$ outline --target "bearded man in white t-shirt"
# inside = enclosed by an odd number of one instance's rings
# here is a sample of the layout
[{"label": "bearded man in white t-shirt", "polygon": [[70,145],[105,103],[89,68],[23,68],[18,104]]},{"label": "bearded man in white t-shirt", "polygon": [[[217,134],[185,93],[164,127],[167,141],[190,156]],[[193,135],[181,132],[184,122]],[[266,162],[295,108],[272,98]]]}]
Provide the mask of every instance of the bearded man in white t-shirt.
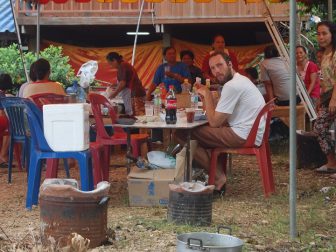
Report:
[{"label": "bearded man in white t-shirt", "polygon": [[[224,147],[240,147],[245,144],[247,137],[258,114],[265,104],[264,98],[254,84],[246,77],[234,71],[231,61],[228,55],[221,52],[210,55],[209,63],[212,73],[223,87],[217,106],[209,89],[202,85],[198,85],[197,93],[203,97],[203,103],[206,109],[206,113],[209,125],[199,127],[192,131],[192,139],[197,139],[199,146],[194,156],[196,162],[206,170],[210,165],[211,148]],[[215,186],[216,190],[221,190],[226,182],[226,177],[222,169],[222,165],[219,161],[215,179]],[[260,145],[263,135],[265,123],[264,120],[258,130],[256,141],[256,145]]]}]

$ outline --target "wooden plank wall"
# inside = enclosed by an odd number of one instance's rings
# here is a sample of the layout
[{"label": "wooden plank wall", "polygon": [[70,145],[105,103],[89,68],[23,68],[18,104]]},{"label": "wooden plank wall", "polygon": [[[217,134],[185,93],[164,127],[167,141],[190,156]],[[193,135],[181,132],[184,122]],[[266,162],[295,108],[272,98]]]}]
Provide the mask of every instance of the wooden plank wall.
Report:
[{"label": "wooden plank wall", "polygon": [[[164,0],[159,3],[151,3],[145,2],[143,15],[145,20],[144,23],[158,23],[162,24],[177,23],[190,23],[241,22],[262,22],[264,19],[264,6],[262,2],[250,3],[246,4],[244,0],[232,0],[236,2],[222,2],[227,0],[211,0],[207,3],[199,3],[198,0],[187,0],[183,3],[173,3],[174,0]],[[66,3],[62,4],[56,4],[51,0],[48,4],[41,5],[41,17],[50,17],[52,18],[43,20],[43,25],[52,25],[55,20],[53,17],[65,17],[64,21],[57,20],[57,24],[69,25],[69,18],[78,17],[85,18],[85,24],[98,24],[108,22],[98,18],[106,18],[117,19],[110,24],[118,24],[118,18],[122,18],[131,17],[130,24],[136,21],[135,17],[139,14],[141,2],[129,3],[125,3],[119,0],[103,3],[93,0],[88,3],[80,3],[70,0]],[[288,10],[288,3],[272,3],[269,6],[275,20],[288,20],[289,11]],[[27,9],[25,5],[16,4],[17,8],[19,24],[30,23],[29,19],[34,19],[34,12],[36,15],[36,9]],[[152,21],[152,13],[154,18]]]}]

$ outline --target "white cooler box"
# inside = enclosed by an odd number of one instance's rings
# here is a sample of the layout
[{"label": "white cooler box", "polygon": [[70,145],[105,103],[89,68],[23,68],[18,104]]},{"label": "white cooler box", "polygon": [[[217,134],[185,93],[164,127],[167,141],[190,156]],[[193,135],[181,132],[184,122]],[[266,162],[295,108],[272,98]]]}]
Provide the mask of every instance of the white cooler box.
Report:
[{"label": "white cooler box", "polygon": [[80,151],[84,150],[89,149],[89,111],[90,105],[85,103],[77,103],[73,104],[51,104],[43,106],[43,116],[44,132],[47,142],[52,150],[57,151]]}]

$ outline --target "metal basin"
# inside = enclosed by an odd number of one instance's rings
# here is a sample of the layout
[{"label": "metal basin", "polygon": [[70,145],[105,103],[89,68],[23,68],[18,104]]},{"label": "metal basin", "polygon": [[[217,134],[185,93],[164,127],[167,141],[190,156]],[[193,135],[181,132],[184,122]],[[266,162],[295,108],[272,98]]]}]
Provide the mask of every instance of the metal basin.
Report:
[{"label": "metal basin", "polygon": [[[231,235],[231,228],[227,227],[222,227],[218,227],[218,233],[198,232],[182,234],[177,236],[177,252],[185,252],[200,251],[223,252],[241,252],[243,245],[243,241],[240,239]],[[219,234],[220,228],[229,229],[230,235],[223,234]]]}]

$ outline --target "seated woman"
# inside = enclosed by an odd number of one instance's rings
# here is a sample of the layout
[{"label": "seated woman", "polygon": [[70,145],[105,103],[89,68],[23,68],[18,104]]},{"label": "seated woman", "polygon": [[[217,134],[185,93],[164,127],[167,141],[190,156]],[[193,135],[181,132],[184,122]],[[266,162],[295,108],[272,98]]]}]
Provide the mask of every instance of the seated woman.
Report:
[{"label": "seated woman", "polygon": [[299,44],[296,48],[297,71],[300,75],[301,78],[304,82],[308,93],[315,106],[316,106],[318,101],[320,97],[320,88],[319,69],[317,65],[313,62],[309,60],[307,56],[307,52],[306,48],[300,45]]},{"label": "seated woman", "polygon": [[[290,82],[290,73],[283,58],[280,55],[275,45],[270,45],[265,48],[264,53],[265,58],[260,64],[260,79],[264,84],[266,89],[267,97],[267,101],[268,101],[276,97],[275,105],[282,106],[289,106]],[[299,104],[301,101],[299,96],[297,94],[296,100],[296,104]]]},{"label": "seated woman", "polygon": [[[8,92],[12,89],[13,89],[13,83],[11,78],[9,74],[1,74],[0,77],[0,98],[11,96],[14,96]],[[9,137],[7,136],[3,136],[2,138],[2,142],[0,152],[0,168],[3,168],[8,167],[8,157]],[[8,130],[8,120],[3,110],[0,110],[0,132],[2,133]]]},{"label": "seated woman", "polygon": [[51,81],[49,80],[50,72],[50,63],[45,59],[41,58],[34,62],[34,72],[36,79],[37,80],[30,83],[24,88],[23,93],[23,97],[26,98],[36,94],[47,93],[52,93],[64,95],[66,94],[61,84],[57,82]]},{"label": "seated woman", "polygon": [[22,97],[23,99],[23,92],[27,85],[28,85],[32,82],[35,82],[36,80],[35,72],[34,70],[34,66],[35,62],[34,62],[30,65],[29,72],[29,80],[21,85],[19,91],[17,95],[18,97]]}]

